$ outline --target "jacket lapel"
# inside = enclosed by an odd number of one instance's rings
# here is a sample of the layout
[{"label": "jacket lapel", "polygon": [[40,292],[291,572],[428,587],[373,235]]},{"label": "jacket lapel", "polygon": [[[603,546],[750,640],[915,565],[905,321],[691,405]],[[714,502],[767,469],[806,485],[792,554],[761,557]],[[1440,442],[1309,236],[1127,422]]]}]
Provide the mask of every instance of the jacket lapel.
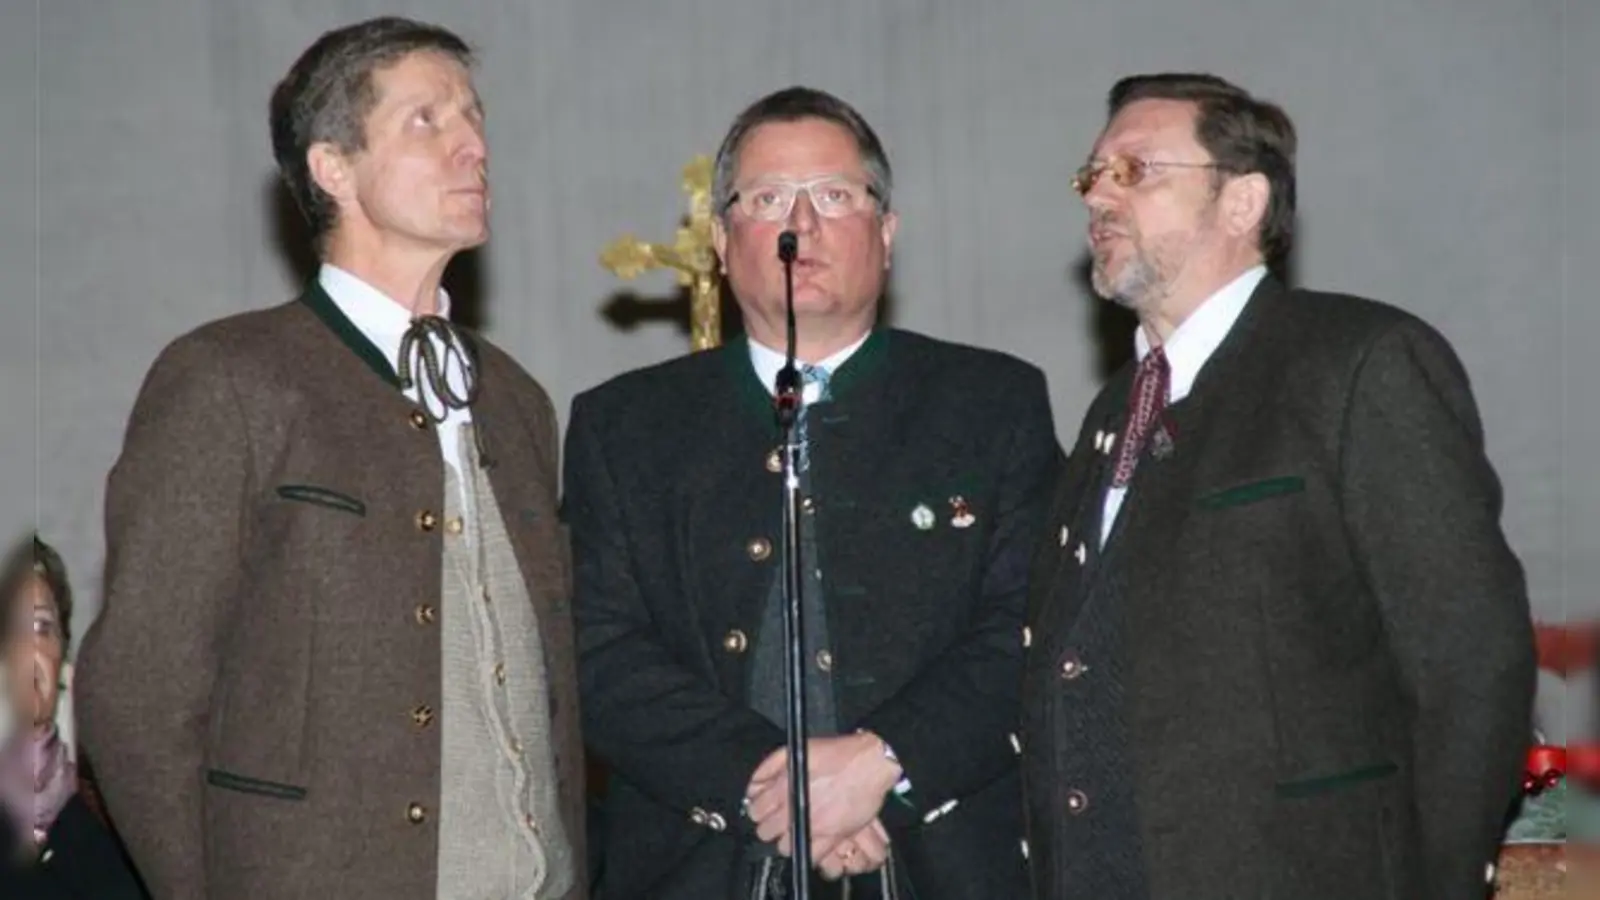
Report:
[{"label": "jacket lapel", "polygon": [[1091,410],[1062,480],[1062,488],[1034,571],[1038,587],[1031,592],[1048,616],[1069,623],[1075,618],[1089,589],[1091,578],[1100,570],[1100,537],[1106,488],[1109,484],[1114,456],[1105,452],[1106,435],[1120,435],[1133,372],[1130,365],[1116,375]]},{"label": "jacket lapel", "polygon": [[682,462],[681,475],[673,489],[672,522],[681,531],[670,539],[679,556],[680,576],[689,584],[701,622],[695,632],[720,634],[736,624],[745,627],[761,620],[760,612],[772,582],[780,570],[782,489],[781,476],[772,465],[780,440],[770,393],[759,381],[750,362],[748,345],[742,339],[721,347],[719,365],[708,367],[706,380],[696,392],[694,420],[684,429],[687,459]]},{"label": "jacket lapel", "polygon": [[[1195,491],[1207,472],[1215,469],[1229,452],[1230,422],[1248,422],[1266,394],[1263,370],[1275,351],[1263,334],[1262,322],[1283,289],[1273,278],[1263,279],[1226,337],[1202,367],[1185,399],[1167,408],[1172,434],[1171,453],[1158,458],[1146,447],[1103,556],[1109,564],[1098,573],[1102,579],[1109,570],[1131,581],[1130,605],[1137,607],[1137,597],[1164,597],[1170,592],[1161,585],[1167,569],[1154,563],[1166,557],[1183,539],[1196,503]],[[1159,618],[1172,612],[1159,602],[1145,613]],[[1139,628],[1138,611],[1132,611],[1129,625]]]},{"label": "jacket lapel", "polygon": [[[1113,571],[1120,571],[1117,560],[1161,559],[1164,549],[1179,539],[1187,521],[1197,469],[1210,465],[1215,455],[1217,414],[1248,415],[1238,404],[1256,405],[1263,392],[1238,390],[1238,386],[1258,384],[1254,373],[1263,361],[1262,320],[1284,291],[1282,285],[1270,276],[1260,283],[1229,333],[1201,369],[1186,399],[1168,408],[1167,416],[1174,435],[1171,454],[1158,458],[1147,447],[1103,548],[1099,546],[1103,509],[1118,448],[1113,444],[1110,452],[1095,448],[1095,437],[1102,432],[1121,438],[1135,366],[1131,363],[1116,375],[1090,417],[1101,420],[1093,428],[1086,427],[1077,452],[1086,456],[1063,499],[1056,523],[1074,522],[1072,540],[1059,548],[1054,569],[1039,596],[1070,624],[1086,599]],[[1159,565],[1137,567],[1140,578],[1159,578]],[[1081,565],[1076,553],[1080,539],[1085,547]]]},{"label": "jacket lapel", "polygon": [[393,365],[344,314],[323,289],[314,277],[307,285],[299,299],[333,334],[342,344],[359,358],[374,374],[398,391],[400,384]]}]

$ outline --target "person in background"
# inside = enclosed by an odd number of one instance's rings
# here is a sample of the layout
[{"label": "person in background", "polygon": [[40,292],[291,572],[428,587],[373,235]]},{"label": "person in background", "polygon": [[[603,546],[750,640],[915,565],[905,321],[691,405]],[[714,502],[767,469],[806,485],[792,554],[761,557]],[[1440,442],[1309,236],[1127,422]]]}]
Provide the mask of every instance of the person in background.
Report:
[{"label": "person in background", "polygon": [[13,549],[0,568],[0,681],[4,694],[0,712],[0,897],[14,900],[144,900],[144,892],[116,836],[93,801],[80,762],[83,758],[62,740],[57,723],[62,669],[72,634],[72,594],[66,569],[57,551],[32,536]]}]

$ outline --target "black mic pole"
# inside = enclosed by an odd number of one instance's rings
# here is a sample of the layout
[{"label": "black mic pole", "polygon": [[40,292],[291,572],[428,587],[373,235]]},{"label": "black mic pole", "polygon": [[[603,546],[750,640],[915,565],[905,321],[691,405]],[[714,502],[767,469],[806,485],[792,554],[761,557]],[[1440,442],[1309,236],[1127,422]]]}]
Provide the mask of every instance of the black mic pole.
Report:
[{"label": "black mic pole", "polygon": [[782,440],[784,612],[788,766],[791,850],[791,896],[796,900],[809,900],[810,864],[809,805],[805,677],[806,673],[799,529],[799,493],[797,423],[802,404],[800,376],[796,365],[796,325],[793,295],[793,268],[799,242],[794,232],[785,230],[778,236],[778,255],[784,266],[787,342],[785,366],[777,374],[775,407]]}]

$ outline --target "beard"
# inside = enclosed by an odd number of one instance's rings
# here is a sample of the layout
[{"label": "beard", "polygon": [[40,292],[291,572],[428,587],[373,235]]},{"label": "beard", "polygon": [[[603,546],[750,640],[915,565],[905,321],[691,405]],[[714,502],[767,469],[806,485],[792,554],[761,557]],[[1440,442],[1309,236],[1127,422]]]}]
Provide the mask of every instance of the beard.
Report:
[{"label": "beard", "polygon": [[1100,297],[1132,311],[1147,308],[1158,293],[1162,280],[1161,274],[1155,262],[1148,257],[1141,246],[1135,244],[1132,255],[1113,276],[1109,270],[1110,260],[1107,254],[1095,252],[1091,274],[1092,287]]},{"label": "beard", "polygon": [[1197,231],[1168,233],[1148,238],[1129,228],[1121,229],[1129,246],[1129,254],[1119,269],[1113,270],[1110,250],[1092,249],[1091,285],[1098,296],[1137,313],[1157,309],[1187,265],[1191,252],[1204,237],[1208,226],[1203,222]]}]

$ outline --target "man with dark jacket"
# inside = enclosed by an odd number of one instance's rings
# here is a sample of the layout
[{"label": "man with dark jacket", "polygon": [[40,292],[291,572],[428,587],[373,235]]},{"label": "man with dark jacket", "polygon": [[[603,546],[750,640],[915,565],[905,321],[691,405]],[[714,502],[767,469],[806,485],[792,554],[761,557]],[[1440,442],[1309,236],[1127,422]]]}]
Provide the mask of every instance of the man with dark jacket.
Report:
[{"label": "man with dark jacket", "polygon": [[785,744],[781,459],[772,392],[785,358],[785,279],[776,249],[780,232],[793,231],[796,356],[805,374],[798,457],[809,726],[810,829],[818,899],[840,897],[843,877],[855,898],[899,895],[924,900],[1012,900],[1026,891],[1014,738],[1026,562],[1059,453],[1042,373],[1011,357],[876,326],[895,229],[889,164],[877,136],[854,109],[828,94],[797,87],[763,98],[738,117],[719,151],[713,194],[716,247],[748,332],[745,340],[616,378],[576,399],[569,428],[565,502],[575,553],[575,599],[586,739],[612,767],[607,804],[606,900],[727,900],[777,895],[788,878],[789,824]]}]

